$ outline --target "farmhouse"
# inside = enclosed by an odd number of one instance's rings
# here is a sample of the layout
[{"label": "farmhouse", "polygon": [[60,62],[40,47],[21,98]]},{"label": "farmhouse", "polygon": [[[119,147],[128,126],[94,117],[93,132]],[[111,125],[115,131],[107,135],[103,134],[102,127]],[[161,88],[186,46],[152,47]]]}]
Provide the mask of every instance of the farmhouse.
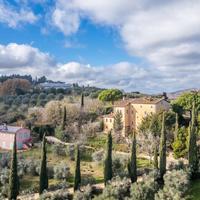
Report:
[{"label": "farmhouse", "polygon": [[14,138],[15,134],[16,135],[16,139],[17,149],[27,149],[30,145],[31,141],[30,130],[22,127],[15,126],[11,126],[4,124],[2,125],[0,125],[0,149],[5,149],[9,150],[13,148]]},{"label": "farmhouse", "polygon": [[166,111],[170,109],[170,105],[166,100],[165,98],[158,98],[147,97],[143,98],[127,99],[116,102],[114,105],[113,113],[112,113],[108,115],[104,116],[104,131],[107,132],[113,129],[114,122],[114,118],[117,112],[121,112],[123,126],[122,135],[125,136],[129,133],[134,130],[137,130],[139,126],[140,126],[143,119],[144,118],[148,115],[157,113],[162,111]]}]

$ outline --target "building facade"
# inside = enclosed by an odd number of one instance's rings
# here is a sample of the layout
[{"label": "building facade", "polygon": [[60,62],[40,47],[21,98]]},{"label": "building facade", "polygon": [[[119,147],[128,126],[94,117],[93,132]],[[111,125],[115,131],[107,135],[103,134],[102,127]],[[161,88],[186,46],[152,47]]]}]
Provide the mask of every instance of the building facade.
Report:
[{"label": "building facade", "polygon": [[122,117],[121,119],[123,124],[122,135],[125,136],[127,135],[134,130],[137,130],[138,128],[141,124],[143,119],[148,115],[154,114],[162,111],[166,111],[170,109],[170,105],[164,98],[158,99],[152,98],[150,97],[146,98],[141,98],[131,99],[119,101],[114,104],[113,113],[112,113],[108,115],[104,116],[104,131],[107,132],[113,129],[114,122],[114,118],[117,112],[120,112]]},{"label": "building facade", "polygon": [[14,138],[16,134],[16,141],[17,149],[24,149],[28,148],[31,143],[31,139],[30,130],[22,127],[13,126],[9,126],[5,124],[0,126],[0,148],[3,149],[10,150],[13,148]]}]

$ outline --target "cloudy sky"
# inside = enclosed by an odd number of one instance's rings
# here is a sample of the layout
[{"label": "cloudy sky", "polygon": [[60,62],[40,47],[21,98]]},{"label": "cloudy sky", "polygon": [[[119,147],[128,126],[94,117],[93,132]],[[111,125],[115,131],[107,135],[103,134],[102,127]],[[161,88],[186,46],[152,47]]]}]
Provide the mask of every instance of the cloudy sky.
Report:
[{"label": "cloudy sky", "polygon": [[49,79],[60,80],[71,83],[78,82],[81,84],[87,84],[104,87],[120,88],[129,91],[139,91],[151,93],[155,93],[165,91],[173,91],[188,88],[200,88],[200,0],[170,0],[166,1],[160,0],[79,0],[0,0],[0,74],[30,74],[34,76],[32,77],[46,75]]}]

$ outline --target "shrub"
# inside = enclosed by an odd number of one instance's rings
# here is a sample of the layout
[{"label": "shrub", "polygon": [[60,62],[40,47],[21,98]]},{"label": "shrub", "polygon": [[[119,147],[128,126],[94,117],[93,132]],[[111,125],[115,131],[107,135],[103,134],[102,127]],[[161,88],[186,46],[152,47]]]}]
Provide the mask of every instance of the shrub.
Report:
[{"label": "shrub", "polygon": [[72,143],[72,145],[67,146],[66,151],[66,155],[69,156],[70,160],[74,161],[75,159],[75,147]]},{"label": "shrub", "polygon": [[107,185],[104,189],[102,194],[94,198],[94,200],[122,200],[129,195],[129,191],[131,183],[132,182],[128,179],[127,178],[121,179],[119,177],[115,177],[117,178],[111,179],[113,180],[109,183]]},{"label": "shrub", "polygon": [[103,149],[102,150],[96,151],[92,154],[92,159],[94,162],[98,162],[99,163],[103,161],[105,157],[105,153]]},{"label": "shrub", "polygon": [[64,145],[58,144],[54,144],[52,147],[52,152],[57,156],[66,156],[66,147]]},{"label": "shrub", "polygon": [[54,178],[58,179],[62,179],[66,180],[70,175],[70,169],[67,165],[67,164],[63,162],[59,164],[54,167]]},{"label": "shrub", "polygon": [[87,187],[82,188],[82,191],[79,191],[75,192],[73,200],[91,200],[92,194],[92,189],[90,185],[85,186]]},{"label": "shrub", "polygon": [[69,192],[63,189],[62,190],[58,190],[55,192],[45,192],[40,196],[40,200],[68,200],[70,199],[70,195]]},{"label": "shrub", "polygon": [[159,191],[155,196],[155,200],[166,200],[164,199],[173,200],[177,200],[181,199],[183,200],[189,187],[189,176],[185,171],[181,170],[174,170],[170,172],[169,172],[164,175],[164,185],[163,189],[159,190]]},{"label": "shrub", "polygon": [[158,185],[156,181],[154,180],[156,179],[158,175],[157,171],[154,172],[148,175],[144,176],[143,175],[143,180],[140,182],[133,183],[130,190],[130,196],[129,200],[147,200],[154,199],[154,196],[158,189]]}]

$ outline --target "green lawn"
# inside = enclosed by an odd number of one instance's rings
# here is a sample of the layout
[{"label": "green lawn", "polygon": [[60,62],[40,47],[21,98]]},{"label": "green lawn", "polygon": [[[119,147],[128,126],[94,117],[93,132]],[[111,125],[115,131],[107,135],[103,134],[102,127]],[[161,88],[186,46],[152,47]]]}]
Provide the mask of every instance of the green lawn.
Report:
[{"label": "green lawn", "polygon": [[197,181],[193,181],[191,185],[191,188],[189,193],[191,196],[191,200],[200,200],[200,180],[195,180]]}]

